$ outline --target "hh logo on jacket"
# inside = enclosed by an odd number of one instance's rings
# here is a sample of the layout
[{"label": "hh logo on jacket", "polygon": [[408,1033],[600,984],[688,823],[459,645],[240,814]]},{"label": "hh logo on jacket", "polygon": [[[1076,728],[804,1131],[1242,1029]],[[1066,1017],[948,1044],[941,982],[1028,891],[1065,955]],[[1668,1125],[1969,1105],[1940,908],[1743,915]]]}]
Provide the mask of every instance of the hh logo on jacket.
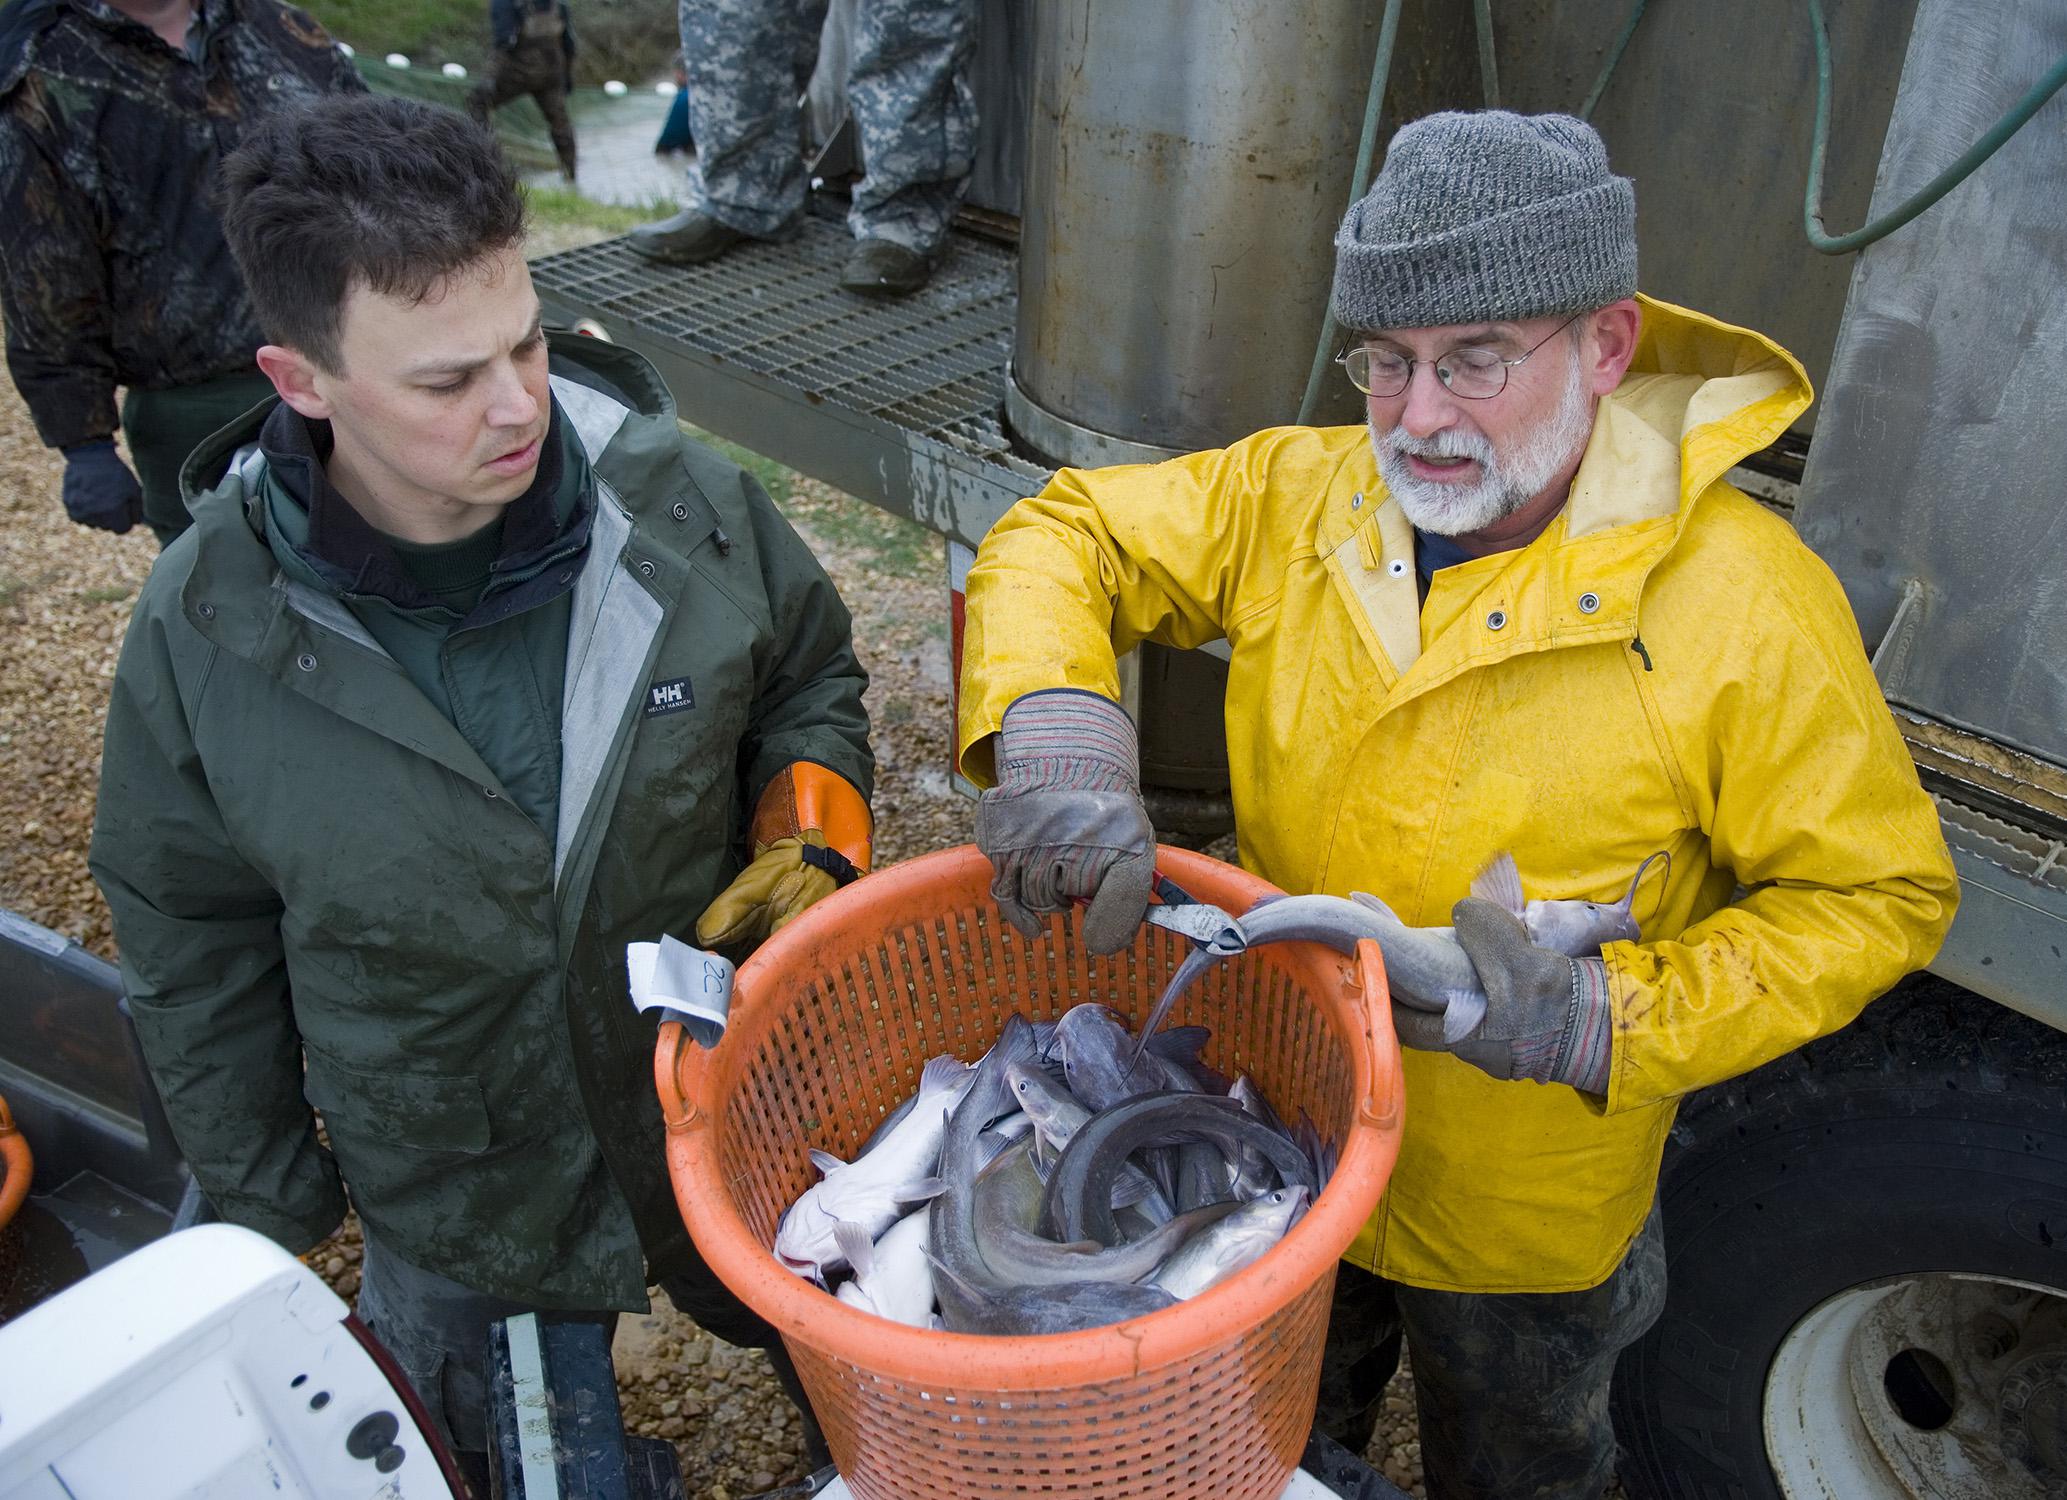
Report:
[{"label": "hh logo on jacket", "polygon": [[693,691],[690,678],[682,677],[652,684],[649,689],[648,698],[644,711],[645,716],[652,717],[694,708]]}]

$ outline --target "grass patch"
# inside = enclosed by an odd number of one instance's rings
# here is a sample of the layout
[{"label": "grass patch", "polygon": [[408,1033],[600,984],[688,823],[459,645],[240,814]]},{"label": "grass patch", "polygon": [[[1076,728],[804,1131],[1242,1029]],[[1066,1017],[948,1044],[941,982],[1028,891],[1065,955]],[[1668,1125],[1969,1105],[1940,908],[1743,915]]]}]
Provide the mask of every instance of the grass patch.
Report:
[{"label": "grass patch", "polygon": [[916,523],[844,494],[826,499],[800,491],[790,508],[833,542],[865,553],[873,568],[909,576],[938,567],[941,538]]},{"label": "grass patch", "polygon": [[534,224],[551,227],[587,227],[613,234],[622,234],[639,224],[667,217],[678,210],[679,204],[657,198],[641,205],[600,204],[571,188],[560,186],[527,186],[524,191],[530,218]]},{"label": "grass patch", "polygon": [[796,473],[777,461],[683,421],[682,430],[754,475],[790,518],[807,524],[830,543],[862,554],[872,569],[906,575],[928,574],[942,570],[942,538],[924,527],[824,485],[798,485]]},{"label": "grass patch", "polygon": [[686,422],[679,422],[685,433],[751,473],[777,502],[786,506],[794,492],[794,472],[776,461]]},{"label": "grass patch", "polygon": [[[378,66],[389,51],[409,56],[416,71],[427,68],[434,74],[445,62],[457,62],[477,73],[485,64],[491,47],[487,0],[315,0],[306,7],[329,31]],[[636,85],[662,77],[679,45],[676,7],[613,0],[577,0],[570,8],[576,41],[575,78],[577,85],[594,87],[612,78]]]},{"label": "grass patch", "polygon": [[92,588],[82,591],[81,597],[92,603],[108,604],[120,602],[130,597],[133,591],[129,586],[105,586]]},{"label": "grass patch", "polygon": [[16,575],[0,575],[0,607],[6,607],[30,592],[32,584]]}]

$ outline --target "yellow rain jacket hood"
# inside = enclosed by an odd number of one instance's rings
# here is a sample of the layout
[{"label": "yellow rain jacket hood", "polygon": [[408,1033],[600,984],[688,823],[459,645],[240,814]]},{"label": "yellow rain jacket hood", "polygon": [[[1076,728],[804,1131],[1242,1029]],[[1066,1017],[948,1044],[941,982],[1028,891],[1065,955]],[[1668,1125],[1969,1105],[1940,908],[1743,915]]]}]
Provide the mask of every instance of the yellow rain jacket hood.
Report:
[{"label": "yellow rain jacket hood", "polygon": [[1678,1096],[1747,1071],[1837,1027],[1935,953],[1957,905],[1956,882],[1937,819],[1882,701],[1840,585],[1784,522],[1723,481],[1733,464],[1778,437],[1812,399],[1802,368],[1773,342],[1692,312],[1643,298],[1644,332],[1628,376],[1605,398],[1566,509],[1527,547],[1441,569],[1419,601],[1410,524],[1384,491],[1364,428],[1278,429],[1166,464],[1062,473],[993,528],[970,572],[959,744],[965,771],[987,785],[993,735],[1015,697],[1062,685],[1119,697],[1114,654],[1147,639],[1192,648],[1225,638],[1232,653],[1225,718],[1242,864],[1289,892],[1376,893],[1412,924],[1442,925],[1488,858],[1511,850],[1530,898],[1618,899],[1646,857],[1661,850],[1636,899],[1644,941],[1604,949],[1615,1015],[1611,1083],[1605,1102],[1560,1086],[1498,1081],[1444,1054],[1406,1053],[1407,1129],[1387,1196],[1349,1258],[1397,1281],[1464,1291],[1548,1292],[1592,1287],[1614,1270],[1647,1213]]}]

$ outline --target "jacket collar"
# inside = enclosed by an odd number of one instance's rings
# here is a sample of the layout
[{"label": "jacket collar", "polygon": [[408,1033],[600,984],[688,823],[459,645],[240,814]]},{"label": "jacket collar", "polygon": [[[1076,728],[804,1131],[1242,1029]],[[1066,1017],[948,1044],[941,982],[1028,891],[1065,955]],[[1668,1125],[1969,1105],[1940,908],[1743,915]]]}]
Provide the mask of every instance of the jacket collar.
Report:
[{"label": "jacket collar", "polygon": [[[336,595],[371,595],[404,609],[436,608],[436,601],[415,583],[387,538],[370,525],[330,483],[324,468],[333,443],[328,423],[310,421],[282,402],[273,407],[260,433],[259,448],[266,465],[267,535],[284,568],[305,572]],[[502,547],[492,570],[498,583],[528,577],[546,563],[577,553],[586,542],[594,504],[580,449],[569,452],[566,425],[558,404],[554,403],[534,480],[504,511]]]},{"label": "jacket collar", "polygon": [[[647,534],[642,545],[655,556],[685,554],[707,539],[726,547],[716,510],[686,468],[672,400],[657,372],[640,354],[590,338],[549,332],[555,404],[571,430],[593,484],[684,511],[671,531],[689,543],[678,548],[670,540]],[[195,523],[165,556],[175,562],[181,549],[194,549],[182,593],[182,614],[202,637],[248,660],[262,655],[261,642],[289,580],[269,543],[265,498],[269,465],[257,442],[276,403],[262,406],[204,441],[182,466],[182,487]],[[195,476],[226,467],[228,471],[213,489],[201,490]],[[351,618],[339,607],[329,614],[342,626]],[[299,584],[310,595],[325,592]]]},{"label": "jacket collar", "polygon": [[1350,464],[1337,484],[1324,505],[1315,536],[1320,555],[1333,558],[1395,677],[1386,686],[1399,699],[1432,688],[1475,665],[1554,646],[1640,639],[1639,608],[1644,582],[1676,543],[1699,496],[1737,462],[1773,442],[1813,399],[1808,378],[1794,357],[1762,335],[1641,295],[1645,327],[1623,384],[1602,402],[1567,504],[1544,532],[1526,547],[1446,568],[1436,575],[1425,604],[1414,605],[1413,533],[1365,451]]}]

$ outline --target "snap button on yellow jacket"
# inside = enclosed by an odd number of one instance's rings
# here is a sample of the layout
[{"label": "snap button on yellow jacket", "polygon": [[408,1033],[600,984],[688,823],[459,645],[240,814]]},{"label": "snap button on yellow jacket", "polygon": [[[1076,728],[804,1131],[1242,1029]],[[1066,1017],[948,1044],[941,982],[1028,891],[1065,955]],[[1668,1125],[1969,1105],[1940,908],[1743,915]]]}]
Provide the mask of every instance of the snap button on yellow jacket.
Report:
[{"label": "snap button on yellow jacket", "polygon": [[991,738],[1015,697],[1064,685],[1119,697],[1115,656],[1146,639],[1189,648],[1225,638],[1231,650],[1226,727],[1242,864],[1289,892],[1376,893],[1411,923],[1442,924],[1488,857],[1511,850],[1530,897],[1616,899],[1646,856],[1665,849],[1636,898],[1644,941],[1604,950],[1616,1016],[1611,1085],[1604,1105],[1564,1087],[1497,1081],[1443,1054],[1406,1053],[1407,1131],[1388,1193],[1349,1258],[1398,1281],[1463,1291],[1552,1292],[1595,1286],[1615,1268],[1647,1213],[1676,1100],[1830,1032],[1935,953],[1957,907],[1957,884],[1935,812],[1885,708],[1840,585],[1784,522],[1723,481],[1732,464],[1775,439],[1812,399],[1802,368],[1773,342],[1695,313],[1646,299],[1637,361],[1600,413],[1566,509],[1530,546],[1441,570],[1419,604],[1409,524],[1383,490],[1364,428],[1278,429],[1160,465],[1063,472],[991,530],[969,575],[959,742],[964,770],[988,785]]}]

